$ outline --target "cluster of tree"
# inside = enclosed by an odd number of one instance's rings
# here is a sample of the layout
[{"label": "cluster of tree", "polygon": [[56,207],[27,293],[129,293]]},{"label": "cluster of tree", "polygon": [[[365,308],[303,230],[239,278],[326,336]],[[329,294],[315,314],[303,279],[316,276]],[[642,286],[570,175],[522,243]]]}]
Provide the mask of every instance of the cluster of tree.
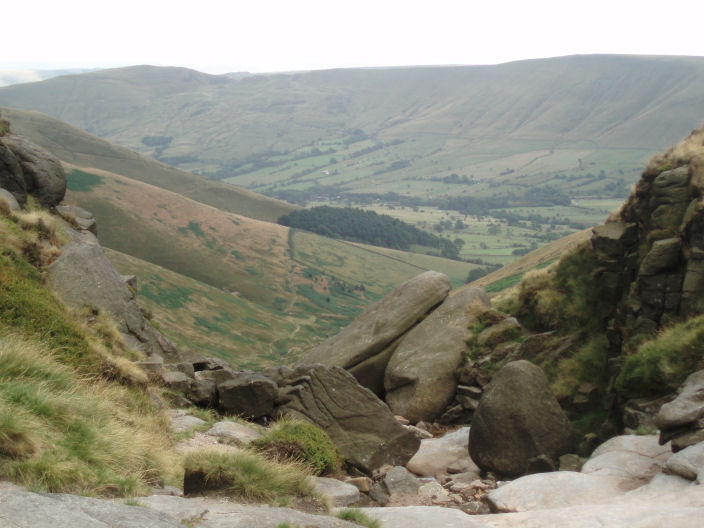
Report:
[{"label": "cluster of tree", "polygon": [[380,215],[372,211],[366,211],[359,209],[321,206],[292,212],[279,218],[278,222],[283,225],[316,233],[325,236],[380,246],[395,249],[410,250],[412,245],[418,245],[438,249],[441,255],[447,258],[458,259],[459,247],[450,241],[423,231],[402,221],[386,215]]},{"label": "cluster of tree", "polygon": [[465,279],[465,283],[469,283],[474,281],[491,273],[501,268],[501,265],[495,264],[487,264],[489,265],[472,269],[468,274],[467,278]]}]

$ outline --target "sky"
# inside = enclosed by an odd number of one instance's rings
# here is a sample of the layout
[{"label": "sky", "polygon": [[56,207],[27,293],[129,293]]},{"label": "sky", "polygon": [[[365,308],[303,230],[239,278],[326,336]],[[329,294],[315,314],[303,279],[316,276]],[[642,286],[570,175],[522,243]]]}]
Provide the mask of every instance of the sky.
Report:
[{"label": "sky", "polygon": [[0,69],[108,68],[139,64],[187,67],[214,74],[243,71],[252,73],[354,67],[402,66],[406,65],[495,64],[524,59],[595,53],[704,56],[704,42],[701,33],[704,4],[695,0],[670,0],[663,2],[620,0],[526,0],[462,0],[357,0],[346,2],[331,0],[198,0],[189,2],[153,0],[106,2],[99,0],[24,0],[3,4],[2,45],[0,49]]}]

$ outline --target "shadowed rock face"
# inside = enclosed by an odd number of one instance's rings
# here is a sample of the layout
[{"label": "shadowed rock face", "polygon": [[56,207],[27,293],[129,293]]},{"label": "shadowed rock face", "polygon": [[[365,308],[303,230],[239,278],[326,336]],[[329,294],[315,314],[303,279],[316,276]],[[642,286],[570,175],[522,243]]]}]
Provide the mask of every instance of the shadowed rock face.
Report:
[{"label": "shadowed rock face", "polygon": [[509,476],[518,476],[526,473],[532,461],[541,456],[553,461],[561,455],[569,452],[573,445],[572,431],[568,420],[551,391],[546,376],[540,368],[527,361],[522,360],[508,363],[495,376],[484,393],[473,418],[469,438],[469,452],[472,459],[481,469]]},{"label": "shadowed rock face", "polygon": [[300,366],[293,370],[285,373],[276,380],[279,387],[279,398],[275,413],[281,415],[287,415],[311,422],[325,430],[338,448],[347,462],[367,473],[383,465],[405,465],[420,447],[420,440],[413,432],[399,424],[387,406],[369,390],[359,385],[354,377],[342,368],[315,365],[311,366]]},{"label": "shadowed rock face", "polygon": [[398,338],[419,322],[428,311],[444,300],[450,289],[450,284],[447,276],[438,272],[428,271],[401,284],[390,294],[367,309],[353,322],[337,334],[318,345],[299,361],[299,365],[321,364],[341,367],[353,373],[360,383],[378,393],[383,389],[385,367],[398,342]]},{"label": "shadowed rock face", "polygon": [[462,361],[466,348],[466,341],[470,334],[467,319],[467,309],[476,302],[485,308],[489,308],[489,298],[483,290],[475,288],[466,288],[447,297],[441,305],[404,336],[390,359],[385,372],[384,385],[386,393],[385,400],[394,413],[403,416],[413,423],[433,420],[453,398],[457,387],[456,372]]},{"label": "shadowed rock face", "polygon": [[[22,136],[14,135],[4,136],[1,141],[13,154],[21,169],[25,191],[36,198],[43,207],[51,207],[57,205],[63,200],[66,189],[66,176],[60,161],[52,154]],[[17,196],[16,191],[12,189],[6,189],[14,194],[20,203],[24,203],[26,197]],[[0,159],[7,159],[0,152]]]}]

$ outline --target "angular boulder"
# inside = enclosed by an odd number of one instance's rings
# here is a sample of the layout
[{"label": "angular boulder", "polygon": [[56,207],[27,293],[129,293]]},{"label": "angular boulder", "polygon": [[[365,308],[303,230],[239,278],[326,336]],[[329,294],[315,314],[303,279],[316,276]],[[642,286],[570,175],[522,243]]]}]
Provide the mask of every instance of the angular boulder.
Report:
[{"label": "angular boulder", "polygon": [[256,418],[271,415],[278,392],[277,384],[258,373],[243,371],[234,373],[231,378],[217,384],[218,401],[219,407],[225,414],[233,414],[249,418]]},{"label": "angular boulder", "polygon": [[173,361],[183,361],[177,348],[147,321],[132,294],[106,256],[94,235],[86,231],[79,232],[68,229],[73,241],[62,248],[62,253],[48,268],[48,283],[63,303],[72,308],[80,309],[87,305],[109,313],[114,319],[128,346],[140,349],[150,355],[155,354]]},{"label": "angular boulder", "polygon": [[384,378],[385,400],[393,412],[403,416],[413,423],[421,421],[432,421],[447,405],[453,398],[457,386],[456,373],[462,361],[466,348],[466,341],[470,334],[467,318],[467,310],[474,302],[485,308],[490,307],[489,298],[483,290],[476,288],[465,288],[447,297],[442,304],[403,337],[387,365]]},{"label": "angular boulder", "polygon": [[11,135],[3,138],[5,144],[12,152],[18,160],[22,170],[27,192],[35,197],[43,207],[50,207],[59,204],[64,198],[67,183],[65,172],[59,160],[52,154],[22,136],[16,135]]},{"label": "angular boulder", "polygon": [[322,365],[298,367],[279,380],[279,399],[274,414],[285,415],[311,422],[325,430],[348,463],[367,473],[383,465],[405,465],[419,447],[420,441],[414,433],[404,427],[396,420],[386,404],[380,400],[369,390],[359,385],[353,376],[340,367],[329,367]]},{"label": "angular boulder", "polygon": [[341,367],[351,372],[363,386],[367,387],[379,394],[383,390],[384,372],[397,338],[402,335],[419,322],[429,310],[444,300],[450,289],[449,279],[446,275],[432,271],[428,271],[405,282],[384,298],[367,309],[354,321],[340,332],[319,344],[304,356],[297,364],[302,365],[320,364]]},{"label": "angular boulder", "polygon": [[688,376],[680,389],[677,397],[672,401],[663,405],[655,418],[655,423],[660,430],[660,443],[664,444],[671,439],[673,451],[677,451],[691,445],[704,441],[704,370],[700,370]]},{"label": "angular boulder", "polygon": [[469,452],[472,459],[481,469],[509,476],[520,476],[527,472],[532,461],[540,457],[553,461],[571,450],[573,443],[572,431],[568,420],[550,389],[547,378],[541,369],[528,361],[522,360],[508,363],[495,376],[485,391],[473,418],[469,438]]}]

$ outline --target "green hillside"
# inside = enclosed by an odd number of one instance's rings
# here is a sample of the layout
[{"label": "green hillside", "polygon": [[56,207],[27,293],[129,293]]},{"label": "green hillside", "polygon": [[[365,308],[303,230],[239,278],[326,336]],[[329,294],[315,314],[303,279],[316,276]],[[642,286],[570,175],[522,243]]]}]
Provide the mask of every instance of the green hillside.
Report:
[{"label": "green hillside", "polygon": [[64,122],[36,112],[3,108],[2,113],[5,118],[11,121],[13,130],[52,152],[62,160],[77,166],[91,167],[122,174],[130,178],[178,193],[205,204],[227,211],[262,220],[273,221],[280,216],[297,208],[293,206],[234,186],[203,178],[186,171],[179,170],[89,134]]},{"label": "green hillside", "polygon": [[446,271],[455,285],[461,285],[474,264],[432,257],[420,262],[421,255],[398,251],[393,256],[369,247],[365,248],[216,209],[172,192],[110,172],[67,165],[68,190],[66,201],[92,211],[96,215],[101,243],[112,250],[110,257],[120,271],[139,276],[140,296],[151,310],[158,325],[172,339],[191,348],[219,356],[238,366],[253,368],[278,363],[284,356],[287,362],[295,360],[303,348],[337,331],[360,313],[368,303],[385,295],[401,282],[429,269]]},{"label": "green hillside", "polygon": [[[704,79],[704,60],[696,58],[632,56],[575,56],[486,66],[355,69],[238,77],[208,75],[181,68],[132,67],[55,78],[39,83],[0,88],[0,105],[37,109],[114,142],[186,169],[193,169],[266,192],[336,186],[346,192],[396,192],[413,196],[447,193],[502,195],[509,191],[521,196],[527,186],[569,183],[570,197],[619,192],[624,198],[647,157],[696,127],[704,110],[701,96]],[[470,186],[442,180],[455,175]],[[484,181],[500,182],[501,193]]]}]

